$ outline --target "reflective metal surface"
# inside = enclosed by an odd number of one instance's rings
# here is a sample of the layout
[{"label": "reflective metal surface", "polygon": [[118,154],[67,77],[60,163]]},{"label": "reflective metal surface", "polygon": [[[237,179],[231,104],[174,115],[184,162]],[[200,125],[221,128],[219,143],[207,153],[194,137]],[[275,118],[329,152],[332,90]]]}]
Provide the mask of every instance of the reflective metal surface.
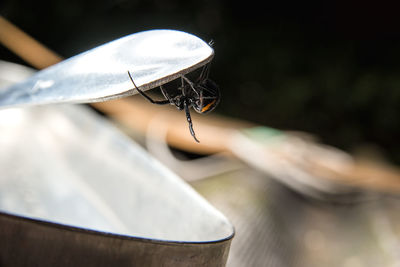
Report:
[{"label": "reflective metal surface", "polygon": [[85,107],[67,105],[7,109],[0,111],[0,168],[2,173],[0,181],[0,262],[2,266],[34,265],[49,266],[160,266],[223,266],[226,261],[233,232],[233,227],[222,214],[212,207],[189,186],[108,123]]},{"label": "reflective metal surface", "polygon": [[197,37],[188,33],[172,30],[152,30],[133,34],[103,45],[73,57],[39,72],[32,77],[23,82],[4,89],[0,90],[0,107],[5,107],[23,105],[33,105],[55,103],[98,102],[130,95],[136,93],[126,71],[130,71],[137,86],[143,90],[147,90],[168,82],[205,64],[213,58],[213,49],[206,43]]}]

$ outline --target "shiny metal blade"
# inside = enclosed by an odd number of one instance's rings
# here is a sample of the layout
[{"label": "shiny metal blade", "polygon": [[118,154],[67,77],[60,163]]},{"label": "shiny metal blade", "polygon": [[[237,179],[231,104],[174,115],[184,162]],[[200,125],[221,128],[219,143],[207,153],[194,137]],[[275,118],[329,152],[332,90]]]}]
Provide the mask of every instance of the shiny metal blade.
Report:
[{"label": "shiny metal blade", "polygon": [[130,71],[136,85],[143,90],[151,89],[177,78],[211,61],[213,54],[213,50],[207,43],[195,36],[184,32],[172,30],[151,30],[130,35],[116,40],[85,52],[43,70],[22,82],[0,90],[0,108],[14,106],[51,104],[56,103],[73,103],[98,102],[137,94],[127,72]]}]

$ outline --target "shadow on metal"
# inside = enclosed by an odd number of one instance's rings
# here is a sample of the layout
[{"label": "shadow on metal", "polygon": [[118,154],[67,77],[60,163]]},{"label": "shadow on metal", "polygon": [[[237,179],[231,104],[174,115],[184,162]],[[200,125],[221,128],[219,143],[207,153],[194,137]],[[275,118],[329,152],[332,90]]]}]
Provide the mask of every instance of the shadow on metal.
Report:
[{"label": "shadow on metal", "polygon": [[30,266],[34,265],[47,266],[224,266],[228,256],[230,239],[214,242],[194,243],[161,241],[109,234],[72,227],[4,214],[0,215],[0,234],[2,241],[0,242],[1,266]]}]

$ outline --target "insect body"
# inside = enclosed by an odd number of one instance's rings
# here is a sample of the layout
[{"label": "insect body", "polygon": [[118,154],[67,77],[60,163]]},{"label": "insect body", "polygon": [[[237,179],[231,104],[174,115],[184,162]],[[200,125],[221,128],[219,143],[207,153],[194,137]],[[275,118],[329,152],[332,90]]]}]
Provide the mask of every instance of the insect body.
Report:
[{"label": "insect body", "polygon": [[213,81],[208,78],[209,75],[210,63],[207,63],[202,69],[199,77],[193,82],[183,75],[180,77],[181,81],[181,84],[178,88],[179,92],[177,96],[171,97],[162,85],[160,85],[161,92],[166,99],[164,100],[154,100],[137,87],[129,71],[128,72],[130,79],[138,92],[149,101],[154,104],[164,105],[165,104],[171,104],[175,106],[180,110],[184,110],[185,112],[189,127],[190,132],[196,142],[199,142],[193,129],[193,125],[190,113],[191,106],[196,112],[204,114],[213,110],[218,104],[220,100],[220,92],[218,86]]}]

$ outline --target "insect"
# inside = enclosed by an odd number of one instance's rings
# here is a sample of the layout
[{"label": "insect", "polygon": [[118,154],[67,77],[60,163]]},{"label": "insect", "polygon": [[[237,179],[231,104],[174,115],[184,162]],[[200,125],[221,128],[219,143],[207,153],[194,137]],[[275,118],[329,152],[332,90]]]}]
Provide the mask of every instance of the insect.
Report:
[{"label": "insect", "polygon": [[213,81],[209,79],[210,63],[207,63],[202,69],[198,78],[193,82],[184,75],[180,75],[181,84],[178,88],[178,94],[172,97],[165,89],[162,85],[159,86],[162,93],[166,100],[154,100],[149,96],[137,87],[129,71],[128,72],[131,81],[138,92],[151,103],[160,105],[169,104],[176,106],[180,110],[184,110],[185,112],[189,127],[190,132],[196,142],[200,142],[197,138],[193,129],[193,125],[190,113],[191,106],[196,112],[203,114],[210,112],[217,106],[220,101],[220,93],[219,88]]}]

